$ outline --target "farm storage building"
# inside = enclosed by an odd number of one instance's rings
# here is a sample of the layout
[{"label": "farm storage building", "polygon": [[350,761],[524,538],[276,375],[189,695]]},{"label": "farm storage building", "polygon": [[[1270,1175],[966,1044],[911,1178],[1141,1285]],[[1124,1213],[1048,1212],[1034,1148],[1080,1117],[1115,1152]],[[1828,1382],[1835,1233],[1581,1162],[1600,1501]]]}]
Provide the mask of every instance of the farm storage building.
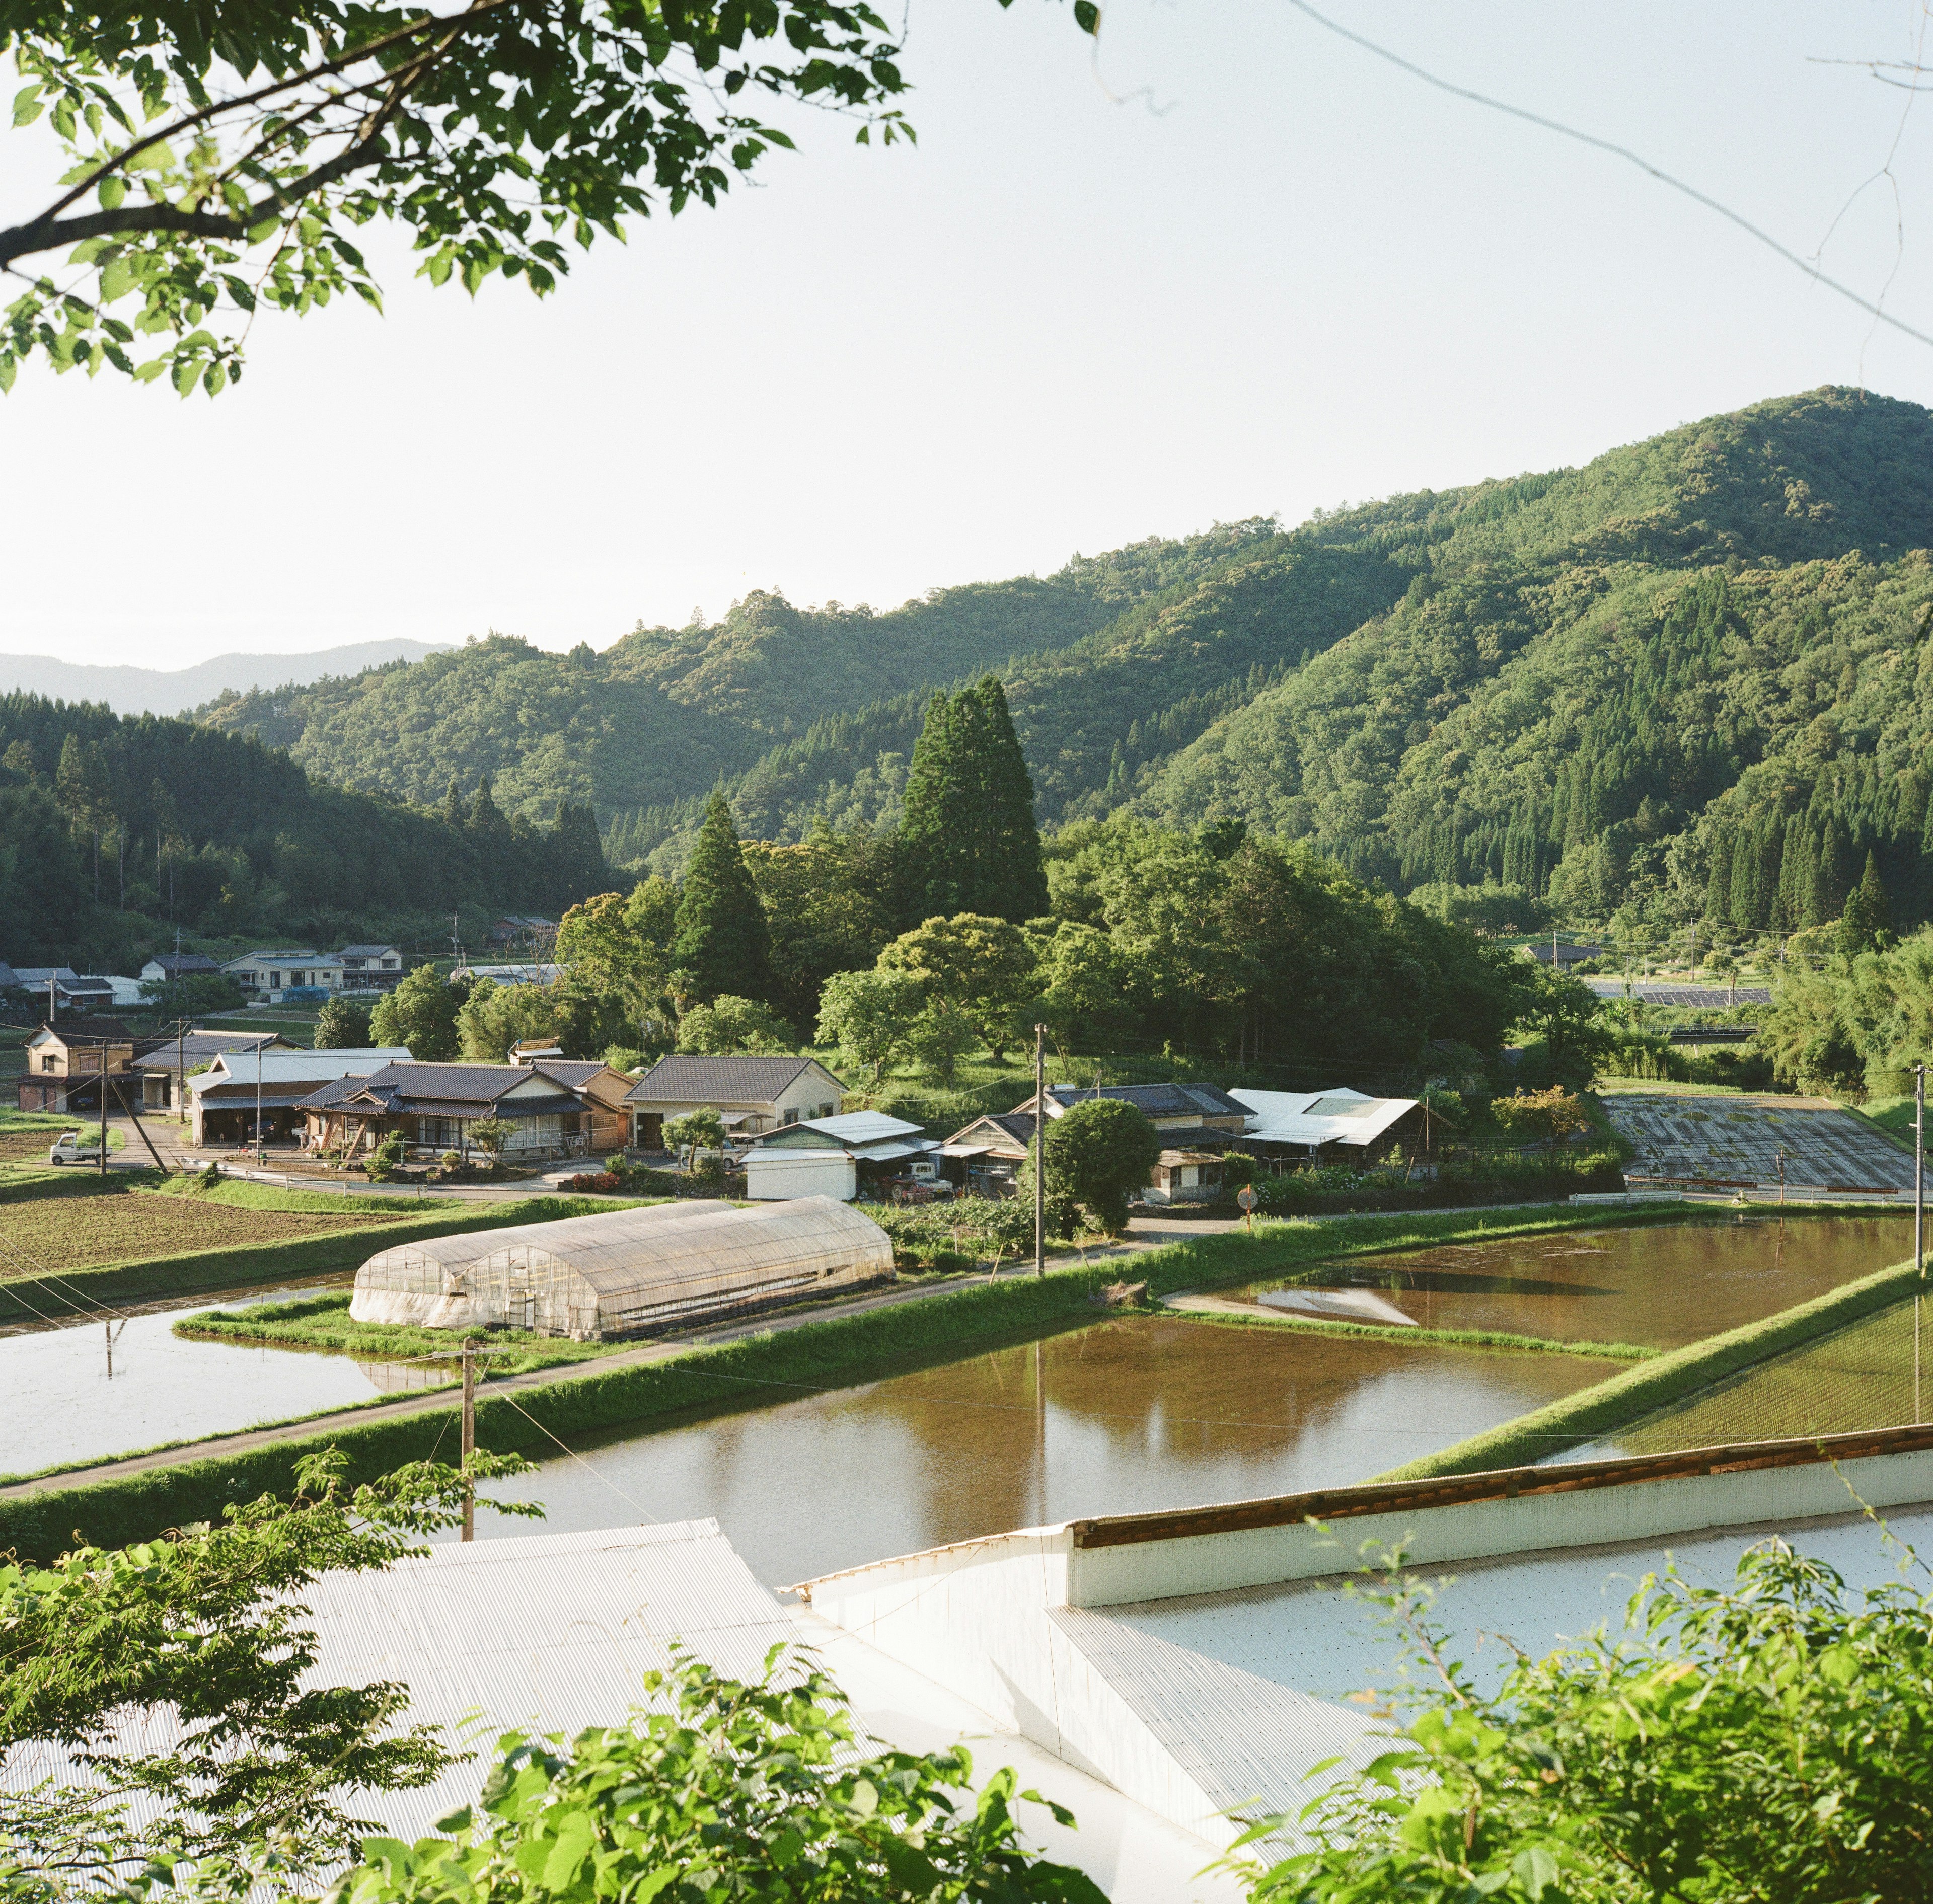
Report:
[{"label": "farm storage building", "polygon": [[358,1269],[350,1312],[353,1320],[458,1329],[508,1326],[585,1341],[645,1333],[881,1279],[891,1273],[891,1241],[871,1220],[827,1197],[814,1197],[748,1210],[707,1201],[659,1206],[422,1240],[380,1251]]}]

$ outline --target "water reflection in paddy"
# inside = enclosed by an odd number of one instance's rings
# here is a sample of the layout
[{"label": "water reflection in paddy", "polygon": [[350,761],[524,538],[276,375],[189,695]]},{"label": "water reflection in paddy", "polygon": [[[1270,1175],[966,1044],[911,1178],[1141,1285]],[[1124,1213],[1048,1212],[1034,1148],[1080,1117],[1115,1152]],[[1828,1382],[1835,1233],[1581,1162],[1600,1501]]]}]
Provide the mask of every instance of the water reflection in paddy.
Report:
[{"label": "water reflection in paddy", "polygon": [[[1910,1253],[1910,1232],[1898,1218],[1780,1218],[1755,1212],[1749,1216],[1633,1229],[1582,1231],[1452,1245],[1387,1254],[1332,1266],[1310,1286],[1374,1290],[1424,1326],[1506,1332],[1562,1339],[1676,1347],[1754,1321],[1882,1269]],[[1246,1300],[1285,1285],[1280,1279],[1227,1293]]]},{"label": "water reflection in paddy", "polygon": [[[1135,1317],[835,1391],[782,1399],[771,1389],[747,1394],[759,1407],[646,1434],[581,1443],[588,1464],[561,1457],[510,1492],[545,1502],[555,1531],[714,1515],[759,1578],[779,1584],[872,1559],[1021,1526],[1357,1482],[1599,1380],[1616,1365],[1557,1355],[1492,1353]],[[484,1514],[479,1533],[529,1532],[530,1524]]]},{"label": "water reflection in paddy", "polygon": [[0,1337],[0,1473],[24,1473],[257,1425],[371,1399],[377,1392],[437,1379],[416,1366],[359,1363],[341,1355],[185,1340],[171,1333],[179,1317],[214,1306],[234,1308],[255,1302],[286,1300],[343,1279],[322,1278],[299,1290],[284,1288],[51,1329],[26,1331]]}]

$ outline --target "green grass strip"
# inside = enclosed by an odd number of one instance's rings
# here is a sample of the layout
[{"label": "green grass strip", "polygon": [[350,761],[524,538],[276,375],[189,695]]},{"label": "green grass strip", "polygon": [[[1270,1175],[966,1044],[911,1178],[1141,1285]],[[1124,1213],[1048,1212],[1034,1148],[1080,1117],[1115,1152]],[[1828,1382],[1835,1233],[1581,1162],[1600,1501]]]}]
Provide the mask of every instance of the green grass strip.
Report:
[{"label": "green grass strip", "polygon": [[[357,1323],[349,1316],[350,1292],[338,1291],[281,1302],[258,1304],[239,1311],[200,1311],[173,1323],[172,1333],[186,1338],[329,1351],[359,1358],[405,1359],[450,1352],[455,1339],[451,1332],[398,1324]],[[492,1329],[488,1335],[489,1368],[507,1374],[597,1359],[633,1346],[623,1341],[583,1343],[518,1330]]]},{"label": "green grass strip", "polygon": [[1808,1344],[1908,1294],[1918,1278],[1910,1260],[1765,1318],[1662,1355],[1498,1427],[1374,1478],[1380,1481],[1411,1481],[1527,1464],[1611,1433],[1745,1368]]},{"label": "green grass strip", "polygon": [[[478,1403],[480,1444],[544,1459],[560,1452],[555,1439],[773,1398],[784,1386],[847,1386],[909,1357],[948,1362],[990,1338],[1037,1332],[1101,1319],[1091,1299],[1124,1277],[1147,1282],[1151,1295],[1255,1281],[1310,1263],[1456,1240],[1656,1223],[1662,1212],[1656,1206],[1612,1213],[1557,1209],[1264,1224],[1254,1232],[1210,1233],[1130,1258],[1050,1271],[1043,1279],[1012,1273],[903,1305],[842,1316],[642,1364],[578,1375],[521,1391],[515,1403],[483,1393]],[[368,1479],[452,1445],[454,1409],[445,1405],[394,1418],[294,1437],[228,1455],[185,1458],[104,1482],[0,1499],[0,1549],[49,1560],[80,1541],[119,1546],[190,1522],[218,1518],[224,1505],[290,1491],[297,1460],[332,1445],[344,1451],[354,1479]],[[394,1239],[396,1225],[371,1233]]]},{"label": "green grass strip", "polygon": [[1162,1308],[1159,1313],[1171,1318],[1213,1326],[1267,1329],[1285,1328],[1320,1334],[1426,1344],[1541,1353],[1557,1353],[1603,1359],[1639,1361],[1653,1359],[1664,1353],[1655,1347],[1636,1344],[1547,1338],[1507,1332],[1442,1329],[1420,1326],[1354,1323],[1342,1320],[1282,1313],[1244,1317],[1221,1312]]},{"label": "green grass strip", "polygon": [[116,1307],[299,1280],[355,1269],[379,1249],[423,1238],[594,1213],[614,1207],[609,1200],[544,1197],[491,1205],[446,1206],[436,1215],[347,1227],[272,1243],[248,1245],[60,1272],[53,1285],[14,1275],[0,1281],[0,1326],[33,1322],[41,1311],[77,1316],[92,1303]]}]

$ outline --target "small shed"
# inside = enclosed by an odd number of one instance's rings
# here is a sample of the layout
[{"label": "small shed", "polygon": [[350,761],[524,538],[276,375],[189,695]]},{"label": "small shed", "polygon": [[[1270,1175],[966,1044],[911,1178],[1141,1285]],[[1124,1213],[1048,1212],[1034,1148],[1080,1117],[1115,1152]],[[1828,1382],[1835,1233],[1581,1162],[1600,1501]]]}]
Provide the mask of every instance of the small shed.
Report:
[{"label": "small shed", "polygon": [[755,1202],[777,1202],[804,1197],[826,1197],[849,1204],[857,1194],[857,1165],[852,1153],[845,1148],[823,1144],[810,1147],[772,1148],[758,1145],[747,1152],[744,1160],[747,1197]]},{"label": "small shed", "polygon": [[460,1330],[508,1326],[585,1341],[652,1333],[882,1280],[892,1274],[891,1242],[877,1224],[831,1198],[817,1196],[759,1208],[738,1209],[715,1201],[666,1204],[412,1242],[377,1252],[358,1269],[350,1312],[353,1320]]}]

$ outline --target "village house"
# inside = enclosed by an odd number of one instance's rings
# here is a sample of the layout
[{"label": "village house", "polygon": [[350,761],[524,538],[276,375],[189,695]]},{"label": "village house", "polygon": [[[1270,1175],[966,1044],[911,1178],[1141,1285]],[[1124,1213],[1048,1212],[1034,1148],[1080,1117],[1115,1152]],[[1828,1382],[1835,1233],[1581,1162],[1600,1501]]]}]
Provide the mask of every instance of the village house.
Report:
[{"label": "village house", "polygon": [[186,1080],[222,1057],[263,1052],[293,1052],[299,1048],[279,1033],[195,1029],[161,1040],[140,1040],[133,1065],[143,1082],[140,1107],[144,1112],[180,1113],[183,1108]]},{"label": "village house", "polygon": [[391,990],[404,975],[405,959],[401,948],[392,944],[351,944],[343,947],[335,956],[342,967],[341,987],[347,990],[363,991]]},{"label": "village house", "polygon": [[909,1161],[939,1150],[939,1143],[925,1137],[920,1126],[876,1111],[861,1111],[791,1123],[759,1138],[744,1155],[748,1199],[775,1201],[822,1195],[846,1202],[854,1200],[862,1185],[874,1185],[903,1171]]},{"label": "village house", "polygon": [[[1162,1139],[1163,1149],[1141,1200],[1153,1203],[1212,1200],[1222,1192],[1222,1151],[1240,1143],[1252,1116],[1246,1106],[1228,1092],[1210,1083],[1166,1083],[1084,1088],[1069,1084],[1049,1085],[1045,1094],[1045,1115],[1051,1122],[1082,1101],[1098,1098],[1129,1103],[1146,1115]],[[1009,1194],[1015,1170],[1030,1152],[1036,1099],[1031,1095],[1011,1113],[977,1119],[950,1137],[942,1152],[962,1171],[968,1187],[994,1196]]]},{"label": "village house", "polygon": [[738,1056],[715,1057],[676,1054],[660,1060],[631,1086],[626,1096],[632,1120],[632,1146],[649,1152],[664,1150],[663,1127],[667,1120],[702,1108],[717,1110],[729,1136],[753,1136],[807,1119],[837,1116],[842,1107],[844,1086],[817,1060],[799,1056]]},{"label": "village house", "polygon": [[584,1101],[584,1132],[589,1153],[602,1155],[623,1149],[628,1141],[630,1118],[626,1098],[634,1080],[627,1074],[600,1062],[564,1059],[561,1048],[549,1040],[520,1040],[508,1055],[512,1065],[536,1068],[570,1087]]},{"label": "village house", "polygon": [[161,954],[149,959],[141,969],[139,976],[144,982],[154,983],[206,975],[219,975],[221,970],[221,963],[209,955],[195,953]]},{"label": "village house", "polygon": [[286,992],[313,990],[338,991],[343,987],[344,969],[339,957],[308,950],[257,950],[227,963],[221,969],[251,999],[277,1002]]},{"label": "village house", "polygon": [[325,1085],[302,1101],[302,1140],[306,1147],[365,1157],[392,1132],[400,1133],[407,1149],[434,1155],[447,1150],[467,1152],[471,1126],[485,1120],[503,1120],[513,1127],[503,1155],[516,1161],[585,1154],[588,1143],[586,1101],[567,1083],[538,1066],[397,1062],[362,1077],[344,1077]]},{"label": "village house", "polygon": [[197,1146],[282,1142],[300,1134],[303,1127],[302,1104],[320,1087],[332,1080],[356,1080],[410,1056],[407,1047],[310,1050],[265,1045],[257,1049],[217,1054],[206,1069],[187,1078],[193,1143]]},{"label": "village house", "polygon": [[116,1005],[115,986],[107,977],[79,975],[65,966],[54,967],[20,967],[14,969],[14,984],[35,995],[35,1007],[52,1016],[56,1012],[83,1014],[107,1011]]},{"label": "village house", "polygon": [[[113,1086],[131,1079],[135,1042],[132,1034],[121,1020],[92,1015],[59,1020],[51,1025],[44,1024],[26,1043],[26,1071],[19,1082],[17,1101],[21,1110],[69,1114],[86,1111],[100,1114],[103,1077]],[[111,1089],[108,1107],[111,1116],[119,1108]]]}]

